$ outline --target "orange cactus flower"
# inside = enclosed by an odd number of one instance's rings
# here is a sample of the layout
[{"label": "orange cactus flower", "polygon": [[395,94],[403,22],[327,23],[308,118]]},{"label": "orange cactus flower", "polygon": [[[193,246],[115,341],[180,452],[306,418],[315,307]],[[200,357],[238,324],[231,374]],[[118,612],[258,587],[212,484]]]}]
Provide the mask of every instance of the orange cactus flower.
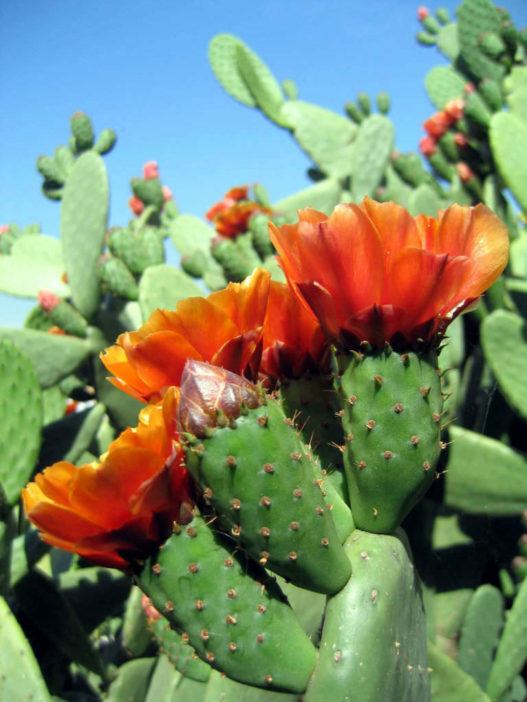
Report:
[{"label": "orange cactus flower", "polygon": [[263,207],[258,203],[249,199],[249,186],[241,186],[232,188],[224,195],[223,199],[211,207],[206,214],[206,218],[210,221],[214,223],[216,231],[222,236],[230,238],[234,238],[238,235],[247,231],[249,227],[249,221],[252,215],[259,212],[264,213],[270,213],[269,209]]},{"label": "orange cactus flower", "polygon": [[175,311],[155,310],[149,320],[137,331],[122,334],[117,340],[117,344],[107,349],[101,357],[103,362],[110,372],[117,377],[110,380],[119,388],[143,401],[157,402],[170,386],[179,386],[184,365],[188,358],[208,362],[252,379],[256,379],[262,344],[262,330],[267,304],[270,276],[267,271],[258,269],[242,283],[230,283],[226,289],[213,293],[206,298],[196,297],[181,301]]},{"label": "orange cactus flower", "polygon": [[64,461],[53,464],[35,477],[21,492],[27,516],[40,531],[41,538],[53,546],[76,553],[97,564],[127,570],[143,560],[170,535],[174,522],[187,523],[191,520],[193,506],[191,481],[183,462],[183,452],[174,434],[168,432],[162,406],[150,405],[141,411],[137,428],[125,430],[110,446],[108,451],[99,461],[77,467]]},{"label": "orange cactus flower", "polygon": [[311,209],[299,210],[300,223],[279,227],[270,224],[272,241],[280,256],[279,261],[291,285],[317,316],[328,338],[350,348],[365,340],[380,348],[387,342],[402,348],[418,339],[430,341],[443,333],[448,323],[470,303],[479,297],[498,277],[506,265],[508,256],[508,236],[506,226],[486,206],[466,207],[454,205],[439,213],[437,219],[420,214],[414,218],[403,208],[393,203],[379,203],[367,198],[360,205],[346,204],[337,206],[330,216]]},{"label": "orange cactus flower", "polygon": [[328,345],[317,318],[305,304],[300,303],[287,284],[271,281],[266,315],[263,332],[263,348],[260,369],[261,374],[275,379],[282,378],[298,378],[306,373],[326,369]]}]

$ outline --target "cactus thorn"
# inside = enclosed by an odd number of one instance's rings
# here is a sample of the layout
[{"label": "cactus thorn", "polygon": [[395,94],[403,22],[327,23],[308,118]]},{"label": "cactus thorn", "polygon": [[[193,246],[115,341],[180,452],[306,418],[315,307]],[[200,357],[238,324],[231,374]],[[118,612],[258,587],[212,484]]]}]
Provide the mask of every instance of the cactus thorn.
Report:
[{"label": "cactus thorn", "polygon": [[257,611],[260,613],[265,613],[267,609],[265,605],[261,604],[260,603],[257,607]]},{"label": "cactus thorn", "polygon": [[291,459],[296,462],[300,461],[302,457],[302,454],[299,452],[292,452],[290,455]]},{"label": "cactus thorn", "polygon": [[152,571],[157,575],[159,575],[160,574],[162,569],[160,564],[157,563],[152,566]]},{"label": "cactus thorn", "polygon": [[214,661],[215,657],[213,653],[209,651],[210,652],[207,652],[205,657],[207,661],[211,663]]},{"label": "cactus thorn", "polygon": [[371,419],[365,423],[366,428],[370,431],[376,426],[376,424],[375,420]]},{"label": "cactus thorn", "polygon": [[264,472],[271,474],[274,473],[274,468],[272,464],[270,463],[265,463],[263,467]]},{"label": "cactus thorn", "polygon": [[323,516],[324,512],[323,508],[321,507],[317,507],[315,510],[317,515],[319,516]]},{"label": "cactus thorn", "polygon": [[231,652],[235,652],[237,648],[237,644],[234,642],[230,642],[228,646],[228,647]]},{"label": "cactus thorn", "polygon": [[293,496],[297,499],[298,499],[302,498],[303,494],[302,490],[298,488],[293,491]]},{"label": "cactus thorn", "polygon": [[328,547],[329,545],[329,540],[325,537],[321,539],[321,545],[324,547]]},{"label": "cactus thorn", "polygon": [[378,374],[373,377],[374,384],[379,388],[381,387],[384,381],[384,379],[382,375]]},{"label": "cactus thorn", "polygon": [[348,398],[348,403],[353,406],[357,401],[357,396],[353,395]]},{"label": "cactus thorn", "polygon": [[194,574],[198,572],[199,570],[199,564],[195,562],[191,562],[188,566],[188,569],[191,574]]},{"label": "cactus thorn", "polygon": [[267,538],[270,537],[271,531],[268,526],[262,526],[260,529],[260,533],[263,537]]},{"label": "cactus thorn", "polygon": [[268,560],[270,555],[269,552],[265,551],[261,551],[260,553],[260,557],[259,561],[261,565],[265,566]]},{"label": "cactus thorn", "polygon": [[385,460],[390,460],[393,456],[393,455],[392,451],[388,450],[386,450],[385,452],[384,450],[383,456]]},{"label": "cactus thorn", "polygon": [[271,504],[271,498],[267,496],[263,496],[260,501],[261,505],[265,507],[269,507]]},{"label": "cactus thorn", "polygon": [[295,551],[291,551],[290,553],[289,551],[288,557],[290,561],[296,561],[297,559],[297,554]]},{"label": "cactus thorn", "polygon": [[235,456],[229,455],[226,459],[226,465],[229,467],[236,467],[237,464],[237,460]]},{"label": "cactus thorn", "polygon": [[196,599],[195,606],[196,610],[201,611],[204,609],[204,604],[203,600],[199,599],[197,601]]},{"label": "cactus thorn", "polygon": [[233,498],[231,502],[231,505],[232,509],[239,510],[241,507],[241,501],[237,498]]},{"label": "cactus thorn", "polygon": [[362,460],[358,462],[358,465],[359,469],[363,469],[367,467],[367,465],[366,461]]},{"label": "cactus thorn", "polygon": [[231,625],[236,625],[237,623],[237,618],[230,614],[228,614],[225,619],[226,624]]},{"label": "cactus thorn", "polygon": [[299,524],[297,521],[293,521],[289,524],[289,528],[293,531],[297,531],[299,528]]},{"label": "cactus thorn", "polygon": [[256,636],[256,640],[259,644],[263,643],[264,639],[264,635],[263,634],[259,634]]},{"label": "cactus thorn", "polygon": [[226,558],[224,561],[224,566],[227,567],[232,567],[234,566],[234,562],[232,558]]}]

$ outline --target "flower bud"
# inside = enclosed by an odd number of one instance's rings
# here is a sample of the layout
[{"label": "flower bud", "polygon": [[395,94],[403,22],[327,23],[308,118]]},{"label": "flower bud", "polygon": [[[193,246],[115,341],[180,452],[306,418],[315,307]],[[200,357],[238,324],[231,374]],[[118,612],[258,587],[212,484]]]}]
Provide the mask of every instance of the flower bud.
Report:
[{"label": "flower bud", "polygon": [[147,180],[155,178],[159,178],[158,164],[154,161],[149,161],[143,165],[143,179]]},{"label": "flower bud", "polygon": [[262,397],[257,386],[240,376],[222,368],[205,363],[189,359],[186,363],[182,374],[179,403],[177,413],[178,428],[180,432],[191,433],[198,437],[206,436],[207,430],[213,429],[225,420],[232,421],[238,418],[246,408],[253,409],[262,404]]}]

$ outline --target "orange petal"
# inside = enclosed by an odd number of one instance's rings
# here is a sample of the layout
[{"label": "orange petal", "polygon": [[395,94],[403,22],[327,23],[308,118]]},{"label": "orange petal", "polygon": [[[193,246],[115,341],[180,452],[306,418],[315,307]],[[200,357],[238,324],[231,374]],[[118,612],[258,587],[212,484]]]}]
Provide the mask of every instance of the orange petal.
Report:
[{"label": "orange petal", "polygon": [[367,197],[359,207],[363,210],[375,227],[382,241],[384,253],[384,270],[390,269],[392,257],[404,248],[412,247],[421,248],[421,239],[414,218],[402,207],[393,202],[380,203]]}]

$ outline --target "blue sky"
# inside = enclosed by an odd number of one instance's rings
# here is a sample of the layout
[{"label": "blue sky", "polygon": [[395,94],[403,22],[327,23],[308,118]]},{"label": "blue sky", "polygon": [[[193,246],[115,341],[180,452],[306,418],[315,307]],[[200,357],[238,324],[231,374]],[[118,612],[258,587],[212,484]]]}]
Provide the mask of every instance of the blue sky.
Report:
[{"label": "blue sky", "polygon": [[[422,84],[429,69],[445,61],[435,49],[422,47],[413,38],[420,27],[416,18],[417,4],[408,0],[265,0],[259,3],[237,0],[156,0],[89,0],[4,0],[0,6],[0,152],[0,224],[16,221],[21,226],[38,220],[46,234],[59,235],[59,206],[40,195],[41,178],[34,166],[37,155],[50,153],[68,138],[70,115],[80,109],[90,114],[97,133],[107,126],[117,130],[118,142],[113,152],[105,158],[111,183],[111,225],[125,224],[130,216],[127,206],[130,177],[140,175],[143,162],[157,160],[163,181],[171,188],[181,211],[201,215],[233,185],[261,181],[274,202],[308,185],[305,172],[310,163],[287,132],[271,124],[257,111],[245,107],[226,94],[216,80],[207,61],[207,45],[219,31],[237,34],[265,61],[279,80],[290,78],[296,81],[301,99],[341,112],[345,102],[362,90],[373,96],[381,89],[390,93],[392,105],[389,115],[396,126],[396,145],[401,151],[416,150],[423,122],[433,111]],[[20,326],[29,304],[14,304],[1,295],[0,326]],[[511,0],[505,4],[517,26],[527,26],[527,1]],[[453,15],[458,2],[441,2]]]}]

